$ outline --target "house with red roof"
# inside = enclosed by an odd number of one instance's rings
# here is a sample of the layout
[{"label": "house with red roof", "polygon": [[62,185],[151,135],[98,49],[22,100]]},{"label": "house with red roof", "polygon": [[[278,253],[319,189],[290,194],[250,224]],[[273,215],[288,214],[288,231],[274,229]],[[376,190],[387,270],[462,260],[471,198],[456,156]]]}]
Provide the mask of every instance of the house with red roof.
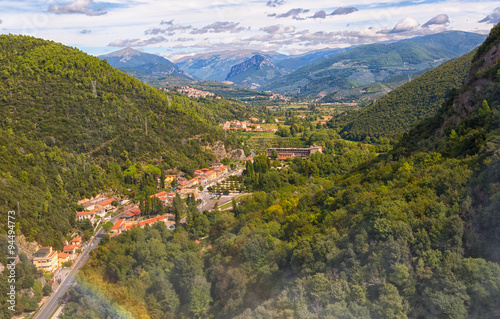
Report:
[{"label": "house with red roof", "polygon": [[82,243],[82,238],[80,237],[75,237],[68,243],[71,245],[73,245],[77,247],[80,247]]},{"label": "house with red roof", "polygon": [[72,260],[77,257],[75,256],[77,255],[76,251],[78,248],[77,246],[73,245],[68,245],[63,247],[63,251],[62,252],[67,254],[70,255],[70,259]]},{"label": "house with red roof", "polygon": [[188,181],[184,186],[187,187],[193,187],[198,185],[198,178],[196,175],[195,177],[189,180]]},{"label": "house with red roof", "polygon": [[95,219],[95,212],[91,212],[93,211],[89,212],[77,212],[77,219],[80,221],[82,221],[86,219],[90,220],[93,223]]},{"label": "house with red roof", "polygon": [[71,261],[70,257],[71,257],[69,254],[61,252],[62,253],[58,253],[58,261],[59,267],[61,267],[63,263],[70,261]]},{"label": "house with red roof", "polygon": [[219,166],[213,169],[216,173],[216,174],[218,177],[223,175],[227,173],[228,173],[228,169],[230,169],[226,166],[222,165],[223,166]]},{"label": "house with red roof", "polygon": [[119,234],[126,230],[125,219],[123,218],[119,220],[114,224],[114,225],[111,230],[112,233],[116,233]]},{"label": "house with red roof", "polygon": [[140,215],[141,214],[141,210],[137,207],[132,207],[134,208],[131,208],[124,213],[126,219],[127,218],[132,218]]},{"label": "house with red roof", "polygon": [[139,226],[140,228],[144,228],[146,225],[150,225],[150,226],[158,222],[164,222],[166,225],[166,222],[169,220],[165,217],[163,216],[159,216],[154,218],[153,218],[143,221],[139,222]]},{"label": "house with red roof", "polygon": [[172,198],[171,193],[167,193],[166,191],[163,191],[161,192],[150,196],[150,198],[154,198],[155,197],[159,199],[163,202],[164,206],[167,206],[170,202],[171,204]]},{"label": "house with red roof", "polygon": [[105,199],[96,204],[93,210],[92,211],[96,212],[96,214],[102,217],[105,216],[106,213],[113,210],[115,208],[112,204],[113,200],[114,202],[115,200],[111,198],[105,198]]}]

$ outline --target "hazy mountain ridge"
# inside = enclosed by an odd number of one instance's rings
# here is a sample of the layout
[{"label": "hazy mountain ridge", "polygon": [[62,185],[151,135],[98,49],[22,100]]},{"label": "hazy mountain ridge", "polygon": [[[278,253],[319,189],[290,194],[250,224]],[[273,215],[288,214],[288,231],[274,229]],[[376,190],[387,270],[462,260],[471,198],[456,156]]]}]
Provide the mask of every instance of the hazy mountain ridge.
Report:
[{"label": "hazy mountain ridge", "polygon": [[322,60],[326,58],[349,50],[350,48],[344,49],[325,49],[308,52],[297,55],[286,55],[275,52],[271,52],[255,50],[242,50],[214,52],[185,57],[178,59],[175,62],[187,72],[200,79],[207,80],[223,81],[229,72],[232,66],[242,63],[256,55],[261,55],[269,59],[279,70],[282,74],[286,74],[292,72],[305,65]]},{"label": "hazy mountain ridge", "polygon": [[278,60],[286,58],[286,56],[275,52],[269,52],[254,50],[237,50],[235,51],[224,51],[207,53],[184,57],[175,61],[181,68],[196,78],[204,80],[213,80],[221,82],[225,80],[228,74],[233,66],[242,63],[256,55],[261,55],[271,60]]},{"label": "hazy mountain ridge", "polygon": [[183,77],[191,78],[192,77],[178,67],[178,66],[167,59],[158,55],[143,52],[130,48],[127,48],[107,54],[99,56],[99,58],[104,59],[111,65],[116,68],[131,68],[142,72],[149,75],[177,75]]},{"label": "hazy mountain ridge", "polygon": [[328,94],[335,90],[322,87],[316,87],[315,83],[336,80],[340,78],[346,79],[363,84],[367,84],[375,82],[382,82],[386,79],[400,74],[417,72],[430,67],[434,67],[450,59],[458,57],[470,51],[482,42],[485,36],[479,34],[457,31],[452,31],[433,35],[415,38],[392,43],[382,43],[360,46],[307,66],[276,79],[263,86],[262,89],[274,91],[282,93],[315,96]]}]

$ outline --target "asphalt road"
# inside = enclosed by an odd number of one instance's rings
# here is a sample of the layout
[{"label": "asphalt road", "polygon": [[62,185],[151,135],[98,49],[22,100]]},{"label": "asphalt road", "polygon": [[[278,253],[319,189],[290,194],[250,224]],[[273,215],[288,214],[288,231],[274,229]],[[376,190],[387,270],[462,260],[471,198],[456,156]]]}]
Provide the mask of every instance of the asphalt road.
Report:
[{"label": "asphalt road", "polygon": [[[50,319],[51,316],[58,307],[60,302],[71,285],[73,284],[75,276],[80,269],[86,262],[88,260],[90,251],[96,248],[99,242],[105,234],[105,230],[101,228],[90,242],[87,248],[82,252],[73,265],[69,273],[61,283],[55,293],[53,293],[49,300],[43,305],[34,318],[37,319]],[[114,223],[119,216],[115,216],[111,221]]]}]

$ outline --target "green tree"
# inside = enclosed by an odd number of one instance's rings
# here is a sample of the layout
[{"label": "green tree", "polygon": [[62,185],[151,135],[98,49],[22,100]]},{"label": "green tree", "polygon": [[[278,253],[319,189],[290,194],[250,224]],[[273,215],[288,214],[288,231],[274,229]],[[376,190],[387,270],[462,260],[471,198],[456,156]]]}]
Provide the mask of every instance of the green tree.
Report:
[{"label": "green tree", "polygon": [[185,210],[185,206],[179,194],[175,194],[177,195],[174,197],[172,206],[173,212],[175,216],[175,223],[176,227],[180,227],[180,223],[181,219],[184,214]]},{"label": "green tree", "polygon": [[400,319],[405,319],[408,317],[404,312],[403,299],[400,295],[396,287],[391,284],[387,283],[380,288],[380,295],[373,305],[373,313],[375,314],[375,318]]},{"label": "green tree", "polygon": [[276,149],[272,149],[271,152],[271,159],[276,160],[278,157],[278,153]]},{"label": "green tree", "polygon": [[52,292],[52,284],[48,282],[43,286],[43,295],[45,296],[49,296]]},{"label": "green tree", "polygon": [[189,298],[188,309],[194,318],[199,318],[197,319],[205,318],[209,308],[212,298],[210,294],[210,285],[203,276],[195,276],[190,290],[189,291]]}]

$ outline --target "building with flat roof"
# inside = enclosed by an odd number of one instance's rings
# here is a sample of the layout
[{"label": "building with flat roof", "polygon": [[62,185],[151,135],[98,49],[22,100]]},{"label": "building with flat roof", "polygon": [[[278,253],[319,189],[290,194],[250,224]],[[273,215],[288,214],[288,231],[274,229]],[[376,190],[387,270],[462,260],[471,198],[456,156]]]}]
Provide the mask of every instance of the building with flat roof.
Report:
[{"label": "building with flat roof", "polygon": [[322,146],[313,145],[309,147],[311,148],[268,148],[267,152],[267,156],[271,158],[273,150],[277,151],[278,155],[277,159],[280,160],[285,160],[289,158],[300,157],[305,157],[317,152],[321,152],[322,154]]},{"label": "building with flat roof", "polygon": [[51,248],[53,247],[42,247],[34,254],[33,263],[37,269],[41,269],[48,272],[52,273],[59,267],[58,260],[58,253]]}]

